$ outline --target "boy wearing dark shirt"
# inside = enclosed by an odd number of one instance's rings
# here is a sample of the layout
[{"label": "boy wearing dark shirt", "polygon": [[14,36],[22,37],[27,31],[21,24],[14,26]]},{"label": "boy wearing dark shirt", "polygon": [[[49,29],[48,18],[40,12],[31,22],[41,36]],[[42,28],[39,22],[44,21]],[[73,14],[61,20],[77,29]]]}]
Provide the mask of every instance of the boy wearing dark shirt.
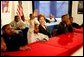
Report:
[{"label": "boy wearing dark shirt", "polygon": [[57,35],[69,32],[72,32],[73,30],[71,23],[69,19],[69,16],[67,15],[63,15],[62,18],[62,22],[60,22],[60,25],[59,23],[58,28],[56,32]]},{"label": "boy wearing dark shirt", "polygon": [[73,17],[68,18],[70,19],[72,27],[75,28],[80,28],[82,27],[78,24],[74,22],[73,21]]},{"label": "boy wearing dark shirt", "polygon": [[24,39],[26,38],[24,38],[22,33],[20,31],[20,33],[15,31],[11,26],[12,25],[6,24],[8,25],[4,25],[2,28],[3,34],[2,36],[5,43],[6,43],[7,51],[11,51],[18,50],[24,50],[28,49],[27,42],[28,41]]}]

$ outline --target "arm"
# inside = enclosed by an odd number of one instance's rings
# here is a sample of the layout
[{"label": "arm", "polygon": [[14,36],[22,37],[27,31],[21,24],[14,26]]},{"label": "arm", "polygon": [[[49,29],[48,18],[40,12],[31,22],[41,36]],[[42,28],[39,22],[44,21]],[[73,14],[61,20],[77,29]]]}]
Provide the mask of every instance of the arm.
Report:
[{"label": "arm", "polygon": [[40,39],[44,41],[48,41],[49,39],[49,37],[48,36],[41,33],[40,34],[41,38]]},{"label": "arm", "polygon": [[18,24],[18,27],[21,29],[23,29],[27,26],[25,24],[21,19]]},{"label": "arm", "polygon": [[57,35],[60,34],[64,33],[65,29],[63,25],[60,23],[57,28]]},{"label": "arm", "polygon": [[6,51],[7,47],[6,48],[6,44],[3,38],[1,38],[1,51]]}]

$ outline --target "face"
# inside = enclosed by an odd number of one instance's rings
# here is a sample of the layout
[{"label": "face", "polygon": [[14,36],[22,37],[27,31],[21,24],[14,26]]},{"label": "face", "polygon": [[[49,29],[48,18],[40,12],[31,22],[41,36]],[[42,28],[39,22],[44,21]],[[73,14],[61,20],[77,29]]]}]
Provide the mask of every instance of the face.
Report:
[{"label": "face", "polygon": [[34,19],[34,15],[32,13],[30,16],[30,19]]},{"label": "face", "polygon": [[42,15],[42,17],[40,17],[39,21],[41,25],[44,25],[45,23],[45,19]]},{"label": "face", "polygon": [[69,15],[68,17],[67,15],[63,17],[62,21],[66,23],[68,21],[69,17]]},{"label": "face", "polygon": [[21,19],[18,17],[14,20],[17,22]]},{"label": "face", "polygon": [[9,35],[13,35],[12,34],[14,30],[11,26],[12,25],[8,25],[5,29],[5,33]]},{"label": "face", "polygon": [[73,22],[73,18],[71,16],[70,21]]}]

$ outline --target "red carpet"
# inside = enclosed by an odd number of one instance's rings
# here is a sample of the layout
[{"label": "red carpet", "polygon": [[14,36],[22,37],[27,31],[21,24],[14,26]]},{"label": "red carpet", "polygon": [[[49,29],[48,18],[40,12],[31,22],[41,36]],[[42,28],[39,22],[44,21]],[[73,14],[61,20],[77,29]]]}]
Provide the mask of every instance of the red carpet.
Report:
[{"label": "red carpet", "polygon": [[77,33],[73,32],[75,33],[70,33],[66,35],[64,35],[64,34],[57,37],[53,37],[53,40],[52,38],[47,42],[45,43],[47,44],[55,47],[59,47],[68,49],[69,53],[70,54],[76,50],[83,45],[83,33]]},{"label": "red carpet", "polygon": [[82,44],[83,40],[82,41],[83,37],[83,33],[69,33],[67,34],[63,35],[65,34],[55,37],[51,38],[47,43],[46,41],[46,44],[54,46],[60,46],[58,47],[68,48],[69,49],[81,44]]},{"label": "red carpet", "polygon": [[[36,43],[29,44],[30,47],[31,45],[31,50],[21,51],[7,52],[1,52],[1,55],[4,56],[70,56],[71,52],[72,53],[83,45],[83,33],[81,32],[82,33],[79,32],[78,34],[77,30],[72,33],[69,33],[65,34],[50,38],[50,40],[44,43],[40,42],[36,42]],[[80,31],[84,31],[82,30],[80,29]]]},{"label": "red carpet", "polygon": [[81,29],[75,29],[74,32],[81,33],[83,33],[83,28],[79,28]]},{"label": "red carpet", "polygon": [[[68,49],[58,47],[54,47],[49,45],[37,43],[32,45],[31,44],[32,50],[23,51],[11,52],[6,52],[5,55],[16,56],[43,56],[41,55],[46,56],[55,56],[59,54],[63,55],[68,55],[66,54],[67,50]],[[62,52],[57,52],[60,51]],[[65,54],[63,54],[63,53],[64,53]],[[4,55],[4,54],[3,53],[3,55]]]}]

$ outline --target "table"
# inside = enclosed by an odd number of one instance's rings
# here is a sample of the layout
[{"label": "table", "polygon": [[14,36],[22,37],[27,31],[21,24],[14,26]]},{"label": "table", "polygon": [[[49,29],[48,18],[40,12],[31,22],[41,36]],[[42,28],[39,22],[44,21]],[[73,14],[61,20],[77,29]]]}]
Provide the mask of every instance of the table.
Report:
[{"label": "table", "polygon": [[[46,42],[42,43],[43,42],[37,42],[29,44],[29,47],[30,45],[32,49],[31,50],[21,51],[5,52],[1,52],[2,57],[3,56],[7,55],[5,56],[69,56],[78,49],[82,46],[83,46],[83,32],[79,33],[81,32],[75,32],[75,31],[71,33],[64,34],[50,38],[50,40]],[[78,29],[82,31],[84,30],[82,29]]]},{"label": "table", "polygon": [[54,28],[54,26],[58,27],[56,26],[61,22],[61,18],[54,18],[58,21],[54,22],[44,24],[49,28],[50,32],[51,34],[52,32],[52,31]]}]

